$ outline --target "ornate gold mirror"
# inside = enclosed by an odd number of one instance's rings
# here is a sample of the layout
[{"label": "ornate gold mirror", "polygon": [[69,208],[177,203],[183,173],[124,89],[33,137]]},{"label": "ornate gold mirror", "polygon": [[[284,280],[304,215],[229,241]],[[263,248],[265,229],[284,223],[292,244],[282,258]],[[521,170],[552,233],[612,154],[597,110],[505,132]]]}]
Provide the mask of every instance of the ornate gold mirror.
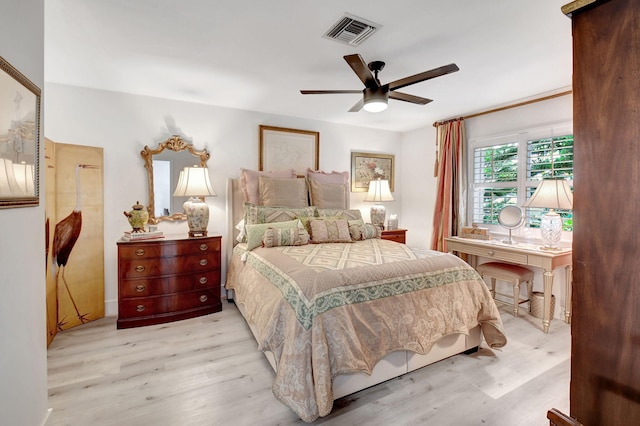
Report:
[{"label": "ornate gold mirror", "polygon": [[147,146],[141,151],[141,155],[145,162],[145,167],[148,174],[149,199],[147,207],[149,214],[149,224],[155,224],[164,220],[176,221],[181,220],[186,220],[186,216],[182,210],[182,205],[189,197],[174,197],[173,194],[176,188],[180,172],[185,167],[197,165],[205,168],[210,155],[206,149],[199,151],[195,150],[192,144],[186,143],[180,136],[174,135],[166,141],[159,143],[157,149],[151,149]]}]

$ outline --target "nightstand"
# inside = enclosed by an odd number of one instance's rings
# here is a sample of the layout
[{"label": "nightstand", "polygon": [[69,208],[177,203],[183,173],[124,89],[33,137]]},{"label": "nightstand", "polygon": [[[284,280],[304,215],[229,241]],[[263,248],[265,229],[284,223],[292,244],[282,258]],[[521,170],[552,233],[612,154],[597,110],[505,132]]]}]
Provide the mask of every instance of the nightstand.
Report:
[{"label": "nightstand", "polygon": [[381,238],[387,240],[393,241],[405,244],[406,242],[406,234],[407,230],[405,229],[395,229],[393,230],[383,230],[382,233]]}]

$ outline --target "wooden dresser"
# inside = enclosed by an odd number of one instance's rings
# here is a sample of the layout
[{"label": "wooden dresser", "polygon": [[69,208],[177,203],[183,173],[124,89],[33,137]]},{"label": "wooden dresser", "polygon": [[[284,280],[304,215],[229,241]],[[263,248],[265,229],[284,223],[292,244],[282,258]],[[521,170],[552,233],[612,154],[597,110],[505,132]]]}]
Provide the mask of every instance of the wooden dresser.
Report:
[{"label": "wooden dresser", "polygon": [[222,310],[220,296],[221,236],[190,238],[186,236],[168,236],[158,240],[118,241],[118,313],[117,328],[126,328],[156,324],[179,320],[217,312]]}]

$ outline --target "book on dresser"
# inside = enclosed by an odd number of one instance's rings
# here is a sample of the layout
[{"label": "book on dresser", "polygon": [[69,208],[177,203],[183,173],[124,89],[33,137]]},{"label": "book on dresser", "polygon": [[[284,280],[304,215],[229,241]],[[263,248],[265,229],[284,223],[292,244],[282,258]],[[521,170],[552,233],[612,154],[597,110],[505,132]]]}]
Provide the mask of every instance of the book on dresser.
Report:
[{"label": "book on dresser", "polygon": [[122,237],[123,240],[131,241],[132,240],[139,240],[150,239],[163,238],[164,236],[163,231],[157,230],[156,231],[138,232],[129,231],[125,231]]},{"label": "book on dresser", "polygon": [[126,241],[122,239],[117,243],[118,251],[118,311],[117,328],[126,328],[158,324],[214,313],[222,310],[221,297],[221,236],[195,237],[167,235],[163,238]]}]

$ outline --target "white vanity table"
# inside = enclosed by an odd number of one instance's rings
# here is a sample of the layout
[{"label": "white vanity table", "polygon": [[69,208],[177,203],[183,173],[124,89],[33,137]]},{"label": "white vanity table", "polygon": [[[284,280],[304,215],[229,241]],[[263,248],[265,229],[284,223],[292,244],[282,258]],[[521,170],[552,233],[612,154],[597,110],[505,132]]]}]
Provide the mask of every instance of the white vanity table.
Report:
[{"label": "white vanity table", "polygon": [[571,290],[572,268],[572,247],[565,247],[554,250],[543,250],[537,245],[524,243],[506,244],[498,240],[480,240],[455,237],[445,238],[448,251],[468,255],[468,262],[475,268],[477,264],[477,257],[483,257],[493,260],[507,262],[520,265],[537,267],[543,269],[544,297],[544,313],[542,323],[544,332],[547,333],[552,319],[551,310],[551,299],[554,277],[554,269],[564,267],[566,276],[565,293],[564,319],[566,323],[570,323],[571,317]]}]

